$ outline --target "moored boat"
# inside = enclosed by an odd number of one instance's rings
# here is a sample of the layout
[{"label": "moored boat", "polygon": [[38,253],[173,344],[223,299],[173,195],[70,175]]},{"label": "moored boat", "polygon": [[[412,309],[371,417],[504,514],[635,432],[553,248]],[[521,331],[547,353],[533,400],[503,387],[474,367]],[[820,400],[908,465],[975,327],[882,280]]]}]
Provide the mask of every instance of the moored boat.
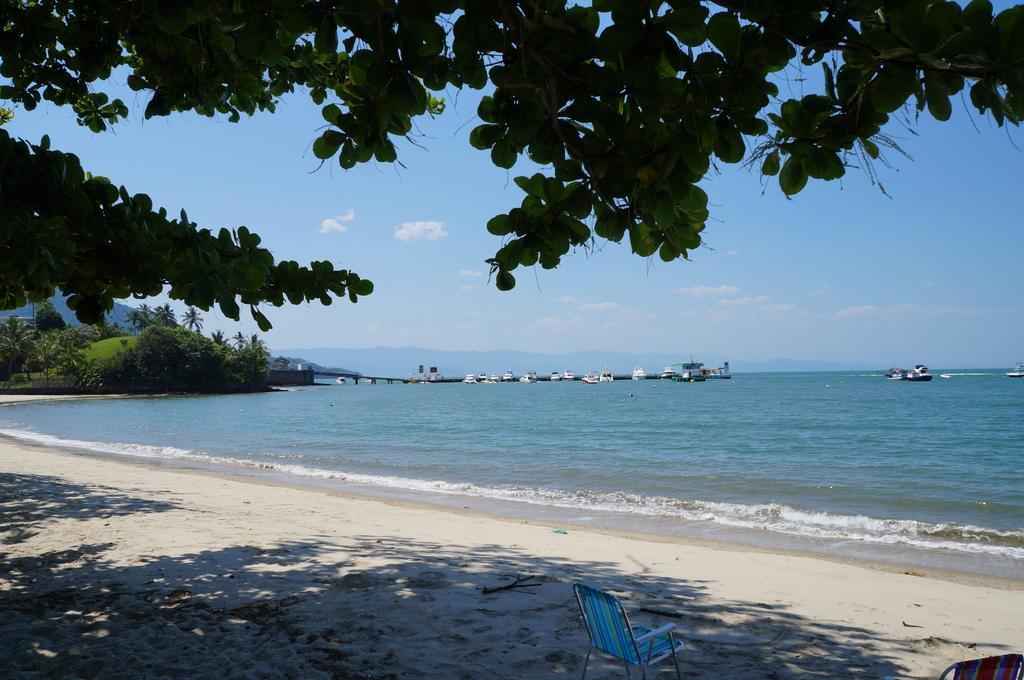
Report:
[{"label": "moored boat", "polygon": [[660,375],[661,379],[670,379],[674,378],[677,374],[675,367],[670,365],[665,367]]},{"label": "moored boat", "polygon": [[501,381],[503,379],[497,373],[493,373],[490,377],[490,381],[496,383]]},{"label": "moored boat", "polygon": [[344,376],[341,376],[337,377],[336,382],[338,384],[347,384],[347,380]]},{"label": "moored boat", "polygon": [[549,380],[553,382],[557,381],[561,381],[562,378],[560,373],[556,371],[555,371],[550,374],[549,379]]},{"label": "moored boat", "polygon": [[613,382],[614,378],[613,374],[608,369],[604,369],[600,374],[598,378],[599,382]]},{"label": "moored boat", "polygon": [[471,373],[466,375],[462,382],[466,384],[477,384],[477,377]]},{"label": "moored boat", "polygon": [[502,377],[501,380],[504,382],[510,381],[514,381],[516,379],[515,378],[512,371],[508,370]]},{"label": "moored boat", "polygon": [[565,370],[562,374],[562,379],[568,381],[574,381],[576,378],[573,372],[569,370]]},{"label": "moored boat", "polygon": [[924,382],[931,381],[933,376],[930,373],[925,365],[915,365],[915,368],[905,373],[904,380],[912,382]]},{"label": "moored boat", "polygon": [[527,373],[519,378],[519,382],[527,384],[533,383],[537,383],[537,375],[535,371],[528,371]]},{"label": "moored boat", "polygon": [[1011,371],[1007,373],[1007,377],[1016,378],[1024,378],[1024,362],[1018,362],[1015,368]]},{"label": "moored boat", "polygon": [[633,369],[631,379],[636,381],[639,380],[646,380],[647,376],[645,370],[641,367],[637,367]]},{"label": "moored boat", "polygon": [[884,376],[889,380],[905,380],[906,371],[904,369],[893,367]]},{"label": "moored boat", "polygon": [[585,384],[597,384],[599,381],[599,377],[595,374],[588,372],[582,377],[581,381]]}]

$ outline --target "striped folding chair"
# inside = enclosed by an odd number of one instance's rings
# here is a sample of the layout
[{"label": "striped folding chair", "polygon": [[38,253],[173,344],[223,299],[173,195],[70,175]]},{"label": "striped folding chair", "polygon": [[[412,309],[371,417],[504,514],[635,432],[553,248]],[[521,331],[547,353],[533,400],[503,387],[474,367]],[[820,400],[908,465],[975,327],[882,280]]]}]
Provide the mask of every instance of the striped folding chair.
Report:
[{"label": "striped folding chair", "polygon": [[630,666],[639,666],[642,670],[642,677],[646,679],[648,667],[668,658],[672,658],[677,677],[682,680],[676,654],[685,647],[684,642],[675,639],[672,632],[676,624],[670,623],[653,630],[640,626],[631,626],[621,603],[613,595],[577,582],[573,588],[590,640],[581,678],[585,678],[591,652],[596,648],[622,661],[626,671],[626,678],[630,677]]},{"label": "striped folding chair", "polygon": [[952,673],[951,680],[1024,680],[1024,655],[1016,653],[958,662],[948,667],[940,676],[939,680],[944,680]]}]

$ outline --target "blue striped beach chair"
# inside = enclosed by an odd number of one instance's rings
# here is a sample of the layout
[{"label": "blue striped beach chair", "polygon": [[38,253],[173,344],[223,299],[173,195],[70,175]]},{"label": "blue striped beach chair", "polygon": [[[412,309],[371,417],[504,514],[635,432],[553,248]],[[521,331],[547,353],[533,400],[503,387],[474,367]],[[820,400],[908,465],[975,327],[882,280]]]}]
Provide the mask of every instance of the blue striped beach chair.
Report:
[{"label": "blue striped beach chair", "polygon": [[581,678],[585,678],[591,653],[595,648],[623,661],[626,672],[626,678],[630,677],[630,666],[639,666],[642,670],[642,678],[646,678],[648,668],[667,658],[672,658],[677,677],[682,680],[676,654],[685,647],[683,641],[674,639],[675,624],[670,623],[653,630],[640,626],[631,626],[625,611],[617,598],[610,594],[577,582],[573,588],[590,640]]}]

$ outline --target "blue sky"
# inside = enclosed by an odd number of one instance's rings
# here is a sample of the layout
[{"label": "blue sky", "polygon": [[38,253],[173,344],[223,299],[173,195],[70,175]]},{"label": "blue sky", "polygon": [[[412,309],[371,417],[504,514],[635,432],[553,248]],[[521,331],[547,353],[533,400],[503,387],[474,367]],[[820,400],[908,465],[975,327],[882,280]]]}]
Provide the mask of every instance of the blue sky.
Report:
[{"label": "blue sky", "polygon": [[[78,154],[86,168],[151,197],[173,213],[182,207],[203,227],[246,225],[259,233],[278,258],[331,260],[375,281],[376,292],[355,305],[345,302],[266,309],[276,328],[267,335],[271,347],[415,345],[449,349],[515,349],[544,352],[598,350],[714,355],[755,360],[779,357],[847,361],[883,366],[924,362],[937,366],[1005,366],[1024,357],[1022,192],[1024,131],[1000,129],[957,106],[949,124],[923,117],[912,130],[890,127],[914,160],[892,155],[893,168],[877,168],[889,196],[879,191],[860,170],[850,169],[842,182],[813,182],[793,200],[786,200],[774,182],[732,165],[703,182],[713,205],[705,243],[688,261],[667,263],[630,254],[628,245],[600,244],[597,252],[576,252],[554,271],[517,269],[518,288],[506,294],[489,285],[484,261],[501,245],[483,226],[490,217],[519,203],[522,196],[511,177],[534,170],[525,162],[506,173],[468,145],[479,94],[447,92],[448,109],[438,120],[420,120],[418,144],[402,143],[399,157],[406,167],[372,164],[345,172],[332,162],[321,167],[310,150],[322,121],[317,107],[301,96],[287,97],[276,114],[259,115],[236,124],[187,114],[143,121],[146,99],[122,88],[116,77],[109,90],[123,96],[131,109],[131,118],[102,135],[77,127],[70,112],[43,107],[32,112],[17,110],[9,131],[35,141],[46,132],[55,147]],[[206,329],[256,331],[250,319],[239,324],[207,313]]]}]

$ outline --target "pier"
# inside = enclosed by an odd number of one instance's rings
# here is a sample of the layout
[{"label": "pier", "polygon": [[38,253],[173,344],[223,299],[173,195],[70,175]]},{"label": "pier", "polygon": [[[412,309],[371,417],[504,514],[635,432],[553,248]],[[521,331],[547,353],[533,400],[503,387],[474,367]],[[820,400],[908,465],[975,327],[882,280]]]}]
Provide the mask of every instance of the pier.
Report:
[{"label": "pier", "polygon": [[357,386],[361,380],[375,385],[380,380],[388,384],[413,382],[408,378],[391,377],[381,376],[372,376],[353,373],[316,371],[314,376],[320,377],[336,378],[341,377],[352,380]]}]

